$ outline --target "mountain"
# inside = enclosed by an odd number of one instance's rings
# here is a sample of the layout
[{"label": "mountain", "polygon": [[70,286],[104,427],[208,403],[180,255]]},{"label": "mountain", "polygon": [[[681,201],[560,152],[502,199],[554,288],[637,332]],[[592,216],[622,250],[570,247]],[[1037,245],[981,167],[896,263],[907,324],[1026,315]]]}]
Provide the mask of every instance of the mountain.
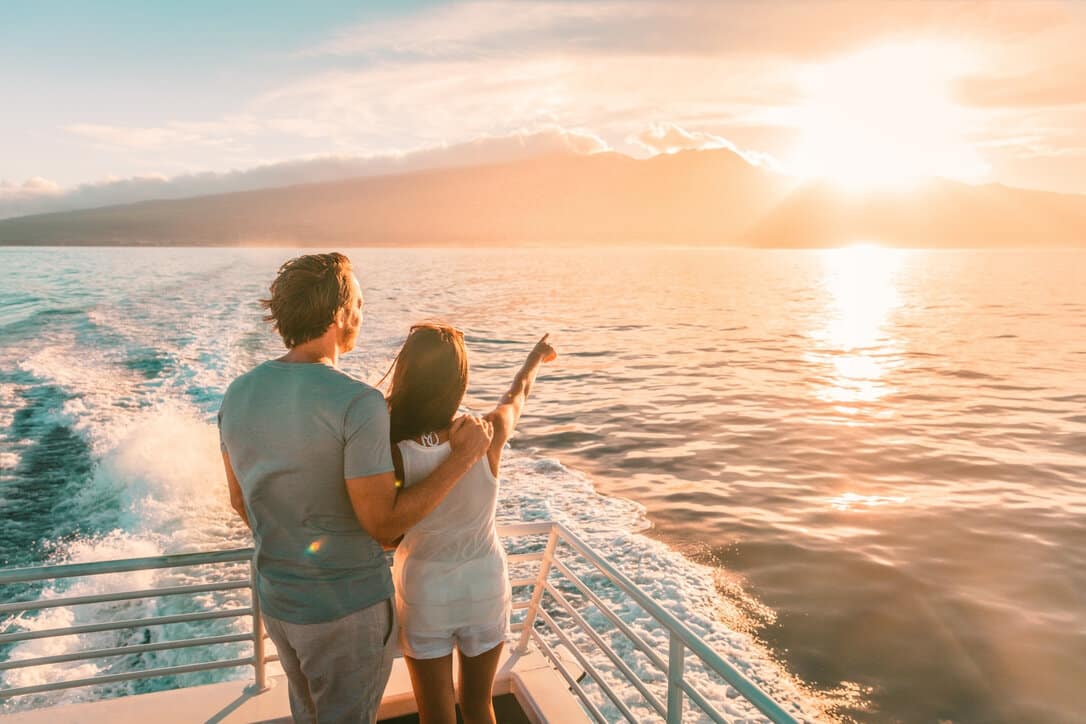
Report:
[{"label": "mountain", "polygon": [[940,179],[908,191],[848,193],[826,183],[801,183],[752,165],[727,149],[682,152],[639,160],[615,153],[551,155],[499,164],[450,168],[171,200],[161,200],[0,220],[0,244],[151,245],[432,246],[566,244],[709,244],[788,247],[837,245],[862,240],[902,246],[1086,246],[1086,196],[1021,190],[994,185],[976,187]]},{"label": "mountain", "polygon": [[861,194],[848,193],[826,183],[806,184],[785,195],[768,214],[754,224],[743,240],[750,245],[777,247],[822,247],[839,245],[845,242],[868,241],[890,246],[927,247],[1047,247],[1086,246],[1086,196],[1016,189],[997,185],[973,186],[937,178],[912,189]]}]

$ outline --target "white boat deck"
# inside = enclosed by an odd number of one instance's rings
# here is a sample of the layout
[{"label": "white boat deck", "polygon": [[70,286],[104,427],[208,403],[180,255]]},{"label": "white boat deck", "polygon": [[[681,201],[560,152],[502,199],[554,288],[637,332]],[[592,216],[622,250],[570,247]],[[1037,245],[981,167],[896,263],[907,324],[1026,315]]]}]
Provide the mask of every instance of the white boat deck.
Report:
[{"label": "white boat deck", "polygon": [[[262,692],[253,692],[250,682],[243,680],[28,711],[2,717],[11,724],[84,724],[98,722],[114,724],[140,723],[173,724],[200,722],[210,724],[291,723],[286,678],[269,669],[268,688]],[[533,648],[521,655],[507,649],[503,652],[495,683],[494,696],[513,695],[529,720],[541,724],[545,722],[576,724],[590,721],[566,683],[545,658]],[[418,713],[404,659],[397,658],[381,703],[378,719],[385,720]]]}]

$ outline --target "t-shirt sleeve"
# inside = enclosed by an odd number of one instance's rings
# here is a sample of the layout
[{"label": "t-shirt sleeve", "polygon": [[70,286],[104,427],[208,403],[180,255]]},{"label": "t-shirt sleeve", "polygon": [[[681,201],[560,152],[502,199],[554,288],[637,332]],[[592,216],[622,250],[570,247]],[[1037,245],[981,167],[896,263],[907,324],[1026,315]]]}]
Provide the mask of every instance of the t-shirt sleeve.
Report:
[{"label": "t-shirt sleeve", "polygon": [[349,405],[345,418],[344,476],[348,479],[386,473],[394,470],[391,453],[389,421],[389,416],[386,403],[381,394],[373,389],[356,396]]},{"label": "t-shirt sleeve", "polygon": [[217,423],[221,452],[227,453],[227,449],[223,434],[222,426],[223,416],[223,410],[221,406],[217,414]]}]

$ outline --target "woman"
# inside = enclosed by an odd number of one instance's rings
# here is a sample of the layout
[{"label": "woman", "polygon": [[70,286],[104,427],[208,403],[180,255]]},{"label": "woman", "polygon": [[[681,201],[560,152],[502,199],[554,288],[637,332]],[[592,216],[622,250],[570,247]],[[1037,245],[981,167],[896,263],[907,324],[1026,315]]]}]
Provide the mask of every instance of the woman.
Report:
[{"label": "woman", "polygon": [[[465,724],[493,724],[495,720],[491,700],[494,677],[509,624],[511,594],[504,553],[495,529],[499,466],[504,445],[513,433],[541,363],[552,361],[557,355],[544,337],[537,343],[496,408],[485,416],[494,428],[489,453],[470,469],[437,508],[404,535],[395,552],[393,572],[402,643],[422,724],[456,723],[451,653],[457,647],[460,666],[460,708]],[[449,455],[449,428],[463,398],[468,382],[468,360],[462,334],[450,326],[435,323],[414,325],[394,364],[388,399],[396,476],[406,487],[424,478]]]}]

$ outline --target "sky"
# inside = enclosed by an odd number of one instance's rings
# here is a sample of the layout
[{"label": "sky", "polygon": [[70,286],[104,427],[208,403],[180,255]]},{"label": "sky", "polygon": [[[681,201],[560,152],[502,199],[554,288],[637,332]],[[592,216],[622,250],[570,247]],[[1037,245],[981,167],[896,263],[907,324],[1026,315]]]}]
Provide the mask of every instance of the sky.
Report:
[{"label": "sky", "polygon": [[663,0],[403,2],[84,2],[1,0],[0,14],[0,216],[160,197],[189,195],[452,164],[507,160],[550,151],[616,151],[638,157],[690,148],[731,148],[756,164],[800,177],[828,177],[858,188],[906,183],[928,176],[1086,194],[1086,2],[744,2]]}]

